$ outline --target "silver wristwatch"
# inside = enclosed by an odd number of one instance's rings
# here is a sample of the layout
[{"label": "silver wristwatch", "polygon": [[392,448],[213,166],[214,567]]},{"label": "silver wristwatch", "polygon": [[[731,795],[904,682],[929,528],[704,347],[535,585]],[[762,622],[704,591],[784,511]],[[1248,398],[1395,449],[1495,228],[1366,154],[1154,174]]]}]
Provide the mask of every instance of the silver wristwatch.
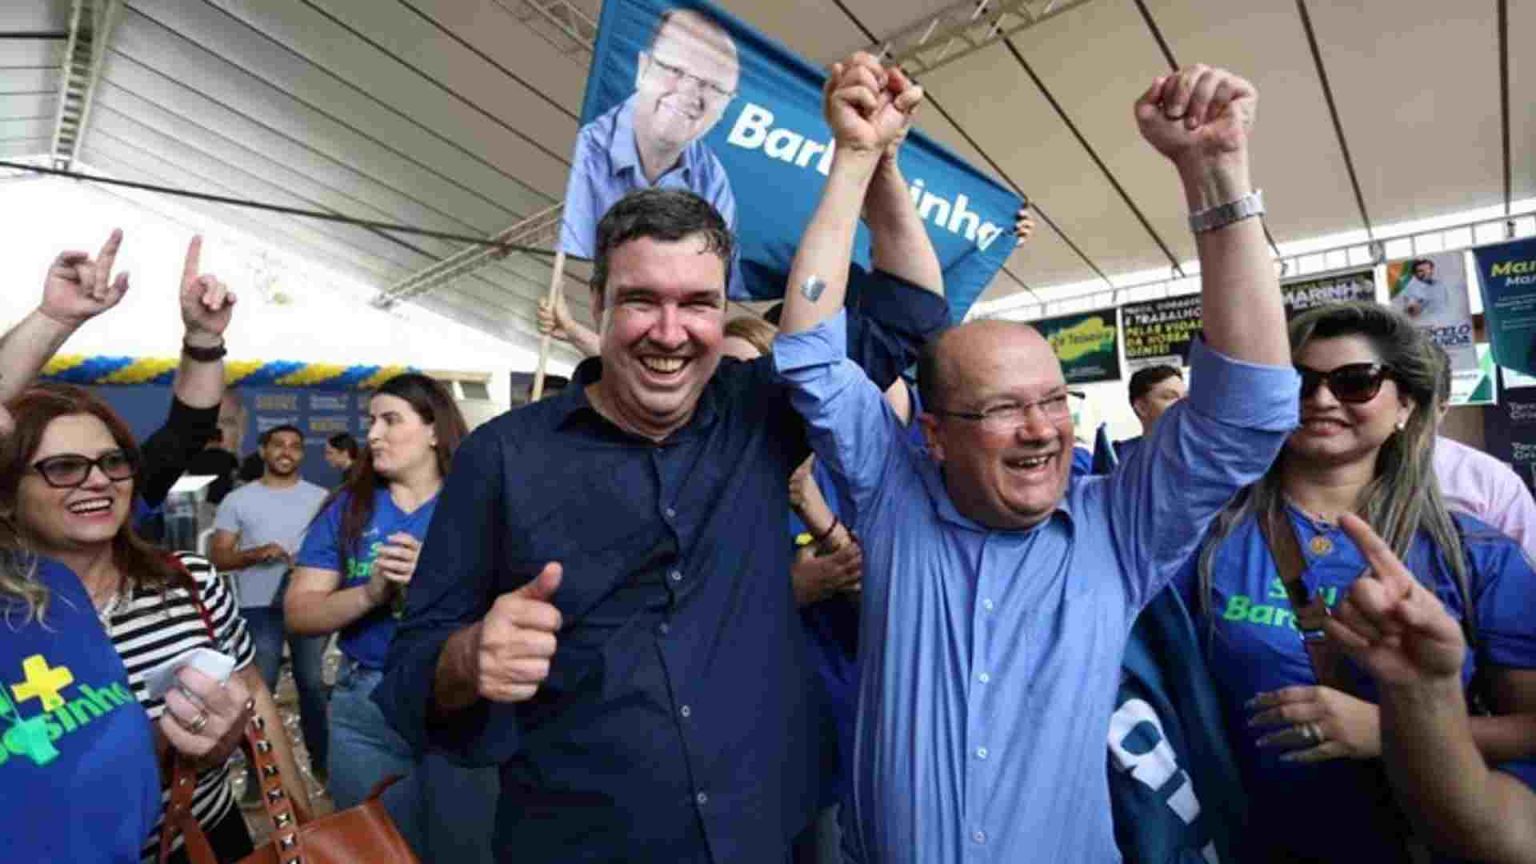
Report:
[{"label": "silver wristwatch", "polygon": [[1262,215],[1265,211],[1262,190],[1256,190],[1236,200],[1192,213],[1189,217],[1189,224],[1192,231],[1197,234],[1212,231],[1251,217]]}]

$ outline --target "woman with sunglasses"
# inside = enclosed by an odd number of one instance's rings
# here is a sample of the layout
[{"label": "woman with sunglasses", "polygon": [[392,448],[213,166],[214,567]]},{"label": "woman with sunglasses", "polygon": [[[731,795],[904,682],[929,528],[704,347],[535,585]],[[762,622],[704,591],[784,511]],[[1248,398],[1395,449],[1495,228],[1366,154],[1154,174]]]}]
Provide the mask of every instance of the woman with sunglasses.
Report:
[{"label": "woman with sunglasses", "polygon": [[339,632],[338,646],[345,657],[330,699],[329,788],[338,809],[359,805],[379,781],[394,775],[402,777],[383,798],[398,828],[424,861],[489,861],[491,825],[499,786],[494,769],[468,770],[430,756],[422,760],[392,727],[370,697],[379,682],[409,584],[452,457],[467,432],[465,421],[443,384],[423,375],[408,373],[387,380],[370,398],[367,450],[318,513],[296,557],[296,568],[284,600],[284,618],[290,633],[314,637]]},{"label": "woman with sunglasses", "polygon": [[[15,429],[0,449],[0,519],[17,555],[61,564],[72,572],[126,672],[128,693],[155,723],[154,745],[165,778],[171,756],[189,761],[199,770],[190,808],[221,860],[232,860],[252,851],[251,838],[229,792],[226,759],[239,744],[252,711],[265,721],[291,796],[304,808],[308,806],[275,705],[251,663],[251,645],[224,584],[207,561],[191,555],[168,556],[137,537],[128,519],[139,480],[140,452],[128,428],[109,406],[82,388],[55,384],[30,388],[7,404]],[[195,239],[188,253],[180,295],[186,334],[177,390],[185,378],[222,377],[222,333],[229,323],[233,298],[216,277],[196,274],[199,244]],[[157,667],[202,646],[232,656],[237,668],[226,685],[187,668],[163,697],[148,694],[147,676]],[[123,282],[108,279],[119,235],[115,234],[99,259],[75,263],[73,277],[82,289]],[[145,858],[158,854],[158,838],[140,836]],[[69,703],[77,728],[87,717]],[[178,837],[173,862],[185,859]],[[56,266],[49,279],[70,280]],[[36,586],[16,586],[37,596]],[[105,702],[95,697],[96,708],[105,711]],[[62,735],[69,724],[58,716]]]},{"label": "woman with sunglasses", "polygon": [[[1293,359],[1302,377],[1300,425],[1265,478],[1239,495],[1217,521],[1182,584],[1192,608],[1203,611],[1202,631],[1233,747],[1249,794],[1248,861],[1404,861],[1415,851],[1411,825],[1402,820],[1380,767],[1381,730],[1374,683],[1322,636],[1325,608],[1341,602],[1370,564],[1339,521],[1347,513],[1363,517],[1473,636],[1464,678],[1481,682],[1473,691],[1498,716],[1536,711],[1536,624],[1526,612],[1536,591],[1536,577],[1514,541],[1472,518],[1447,512],[1432,470],[1439,361],[1428,338],[1402,315],[1382,305],[1346,302],[1306,312],[1290,324]],[[1493,765],[1530,756],[1534,743],[1520,734],[1527,717],[1488,716],[1473,721],[1484,757]]]}]

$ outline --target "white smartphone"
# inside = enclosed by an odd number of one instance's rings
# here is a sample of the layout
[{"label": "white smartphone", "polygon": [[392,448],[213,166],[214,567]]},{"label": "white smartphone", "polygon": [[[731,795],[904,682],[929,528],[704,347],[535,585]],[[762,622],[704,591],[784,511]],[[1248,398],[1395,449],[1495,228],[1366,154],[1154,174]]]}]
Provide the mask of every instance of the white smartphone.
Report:
[{"label": "white smartphone", "polygon": [[235,666],[234,658],[215,650],[205,647],[198,647],[169,660],[151,670],[146,677],[148,695],[152,699],[161,699],[177,682],[176,676],[180,669],[189,666],[222,683],[227,681]]}]

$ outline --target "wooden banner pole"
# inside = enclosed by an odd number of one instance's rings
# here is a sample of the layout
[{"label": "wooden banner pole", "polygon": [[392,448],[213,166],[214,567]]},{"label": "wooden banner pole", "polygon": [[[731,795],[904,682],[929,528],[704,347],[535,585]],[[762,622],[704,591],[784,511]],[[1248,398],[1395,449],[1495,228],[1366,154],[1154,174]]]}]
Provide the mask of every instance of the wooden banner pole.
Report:
[{"label": "wooden banner pole", "polygon": [[[547,364],[551,346],[552,336],[545,333],[541,338],[539,356],[530,398],[533,403],[542,399]],[[565,251],[557,251],[553,264],[549,288],[547,297],[552,310],[562,288]]]}]

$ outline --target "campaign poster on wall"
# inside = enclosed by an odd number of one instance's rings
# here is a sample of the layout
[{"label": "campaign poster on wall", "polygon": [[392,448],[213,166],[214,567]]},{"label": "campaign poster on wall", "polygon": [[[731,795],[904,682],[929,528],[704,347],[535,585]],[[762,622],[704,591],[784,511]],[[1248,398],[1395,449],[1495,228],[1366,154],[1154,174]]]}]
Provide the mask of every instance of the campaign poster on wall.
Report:
[{"label": "campaign poster on wall", "polygon": [[1489,453],[1511,464],[1532,491],[1536,494],[1536,382],[1517,374],[1511,375],[1501,369],[1501,391],[1498,405],[1485,409],[1485,439]]},{"label": "campaign poster on wall", "polygon": [[1391,306],[1411,319],[1450,356],[1453,373],[1474,373],[1478,367],[1465,266],[1465,257],[1462,251],[1439,253],[1391,262],[1385,266]]},{"label": "campaign poster on wall", "polygon": [[1536,375],[1536,239],[1526,238],[1474,250],[1487,330],[1495,359],[1499,365],[1530,375]]},{"label": "campaign poster on wall", "polygon": [[[657,0],[605,0],[562,214],[560,249],[571,256],[593,257],[597,223],[607,209],[629,191],[650,186],[688,188],[711,202],[736,232],[740,257],[728,278],[730,295],[738,300],[782,298],[791,262],[832,165],[834,145],[821,111],[824,71],[710,3]],[[940,257],[953,320],[960,321],[1015,247],[1014,218],[1021,202],[1016,195],[915,129],[901,147],[900,166],[906,189]],[[868,232],[860,226],[855,261],[868,268]]]},{"label": "campaign poster on wall", "polygon": [[1282,283],[1281,288],[1286,319],[1290,320],[1300,313],[1329,303],[1355,301],[1374,302],[1376,297],[1376,287],[1373,268],[1368,267],[1327,274],[1287,280]]},{"label": "campaign poster on wall", "polygon": [[[279,425],[294,425],[304,433],[305,452],[300,476],[319,485],[329,487],[340,483],[340,474],[324,461],[324,444],[333,431],[349,431],[362,443],[366,434],[365,424],[356,420],[355,412],[357,405],[366,410],[367,394],[355,392],[322,392],[301,388],[236,388],[228,392],[234,397],[224,407],[230,412],[227,445],[236,448],[235,456],[244,457],[257,450],[260,434]],[[164,424],[169,409],[172,391],[168,384],[98,386],[91,388],[123,418],[136,438],[141,442]],[[353,405],[352,409],[336,406]]]},{"label": "campaign poster on wall", "polygon": [[1120,324],[1128,372],[1152,365],[1182,366],[1186,363],[1191,343],[1202,327],[1201,296],[1199,293],[1127,305],[1120,307]]},{"label": "campaign poster on wall", "polygon": [[1090,383],[1116,380],[1120,378],[1116,321],[1116,310],[1112,307],[1094,311],[1034,321],[1032,325],[1051,345],[1059,361],[1068,384]]}]

